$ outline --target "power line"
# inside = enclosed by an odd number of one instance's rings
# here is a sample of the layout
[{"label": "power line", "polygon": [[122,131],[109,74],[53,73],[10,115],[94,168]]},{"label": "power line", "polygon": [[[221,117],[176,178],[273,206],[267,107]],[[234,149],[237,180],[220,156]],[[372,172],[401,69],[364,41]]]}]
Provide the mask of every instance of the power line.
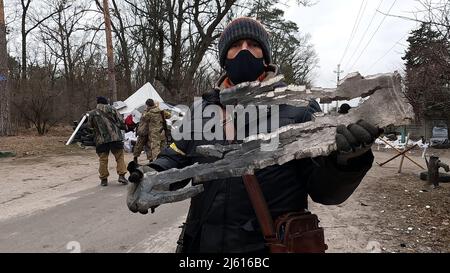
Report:
[{"label": "power line", "polygon": [[351,61],[360,47],[370,28],[377,14],[377,12],[380,8],[384,0],[380,0],[380,2],[371,19],[366,29],[357,46],[353,52],[353,53],[350,58],[346,63],[345,67],[349,67],[348,66],[349,63],[350,65]]},{"label": "power line", "polygon": [[399,39],[386,53],[375,62],[371,65],[367,71],[371,71],[372,68],[388,55],[397,45],[401,45],[401,43],[400,43],[408,34],[408,33],[404,35],[403,34],[402,38]]},{"label": "power line", "polygon": [[[361,5],[356,18],[355,21],[350,37],[346,47],[340,61],[341,64],[343,60],[346,55],[350,45],[353,40],[355,36],[360,23],[364,13],[367,6],[367,1],[365,0],[362,1],[364,2],[361,2]],[[364,6],[364,11],[363,9]]]},{"label": "power line", "polygon": [[[383,24],[387,17],[386,15],[385,15],[377,28],[370,39],[366,45],[363,49],[358,57],[351,67],[350,70],[351,71],[356,64],[357,64],[359,60],[366,50],[377,33]],[[388,11],[388,15],[390,12],[393,8],[397,1],[398,0],[394,0],[393,4],[391,6]]]}]

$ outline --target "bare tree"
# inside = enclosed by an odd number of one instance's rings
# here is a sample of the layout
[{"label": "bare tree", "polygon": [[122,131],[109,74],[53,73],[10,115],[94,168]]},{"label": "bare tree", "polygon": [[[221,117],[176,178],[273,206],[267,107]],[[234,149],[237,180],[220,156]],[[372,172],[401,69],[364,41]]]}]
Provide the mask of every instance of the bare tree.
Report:
[{"label": "bare tree", "polygon": [[42,23],[40,26],[42,41],[46,46],[48,50],[62,62],[63,66],[63,74],[66,84],[66,90],[68,94],[72,94],[74,90],[74,69],[77,63],[83,56],[84,49],[86,45],[89,34],[85,32],[80,36],[76,36],[76,32],[84,30],[80,22],[86,14],[86,6],[82,3],[78,3],[74,0],[54,0],[50,4],[58,11],[52,16],[50,22]]},{"label": "bare tree", "polygon": [[[257,17],[266,27],[271,35],[272,52],[273,62],[280,66],[281,71],[284,75],[287,83],[301,85],[310,85],[313,77],[313,71],[317,66],[318,62],[318,58],[313,46],[310,42],[310,35],[306,34],[300,33],[298,25],[294,22],[284,19],[284,11],[274,6],[280,2],[279,0],[258,0],[252,5],[248,15]],[[298,1],[303,5],[311,5],[310,1]]]},{"label": "bare tree", "polygon": [[136,64],[135,79],[137,84],[141,85],[147,82],[154,84],[156,80],[161,80],[163,74],[164,66],[163,62],[166,55],[167,46],[165,33],[168,29],[165,23],[164,18],[168,11],[165,10],[165,4],[163,1],[153,0],[138,1],[134,0],[126,0],[126,2],[131,9],[131,13],[134,15],[132,24],[135,26],[131,29],[130,41],[132,41],[134,50],[134,61]]},{"label": "bare tree", "polygon": [[115,73],[115,67],[113,49],[112,37],[111,28],[111,23],[109,7],[108,0],[103,0],[103,10],[105,22],[106,41],[107,47],[108,70],[109,86],[110,99],[113,101],[117,101],[117,91]]},{"label": "bare tree", "polygon": [[[172,0],[156,1],[152,0],[138,1],[126,0],[140,18],[153,18],[145,22],[145,25],[135,30],[139,33],[137,43],[141,45],[145,42],[146,46],[141,47],[148,57],[145,68],[149,68],[150,75],[161,82],[167,92],[166,97],[179,102],[190,100],[194,92],[193,87],[193,82],[196,73],[201,64],[205,54],[219,35],[218,27],[237,0],[218,0],[214,1],[196,0],[192,1],[180,0]],[[153,38],[147,38],[146,34]]]},{"label": "bare tree", "polygon": [[[88,9],[91,3],[87,1],[73,0],[53,0],[48,4],[57,11],[51,18],[39,26],[40,32],[40,37],[37,37],[42,51],[47,51],[49,55],[54,56],[56,67],[56,75],[58,87],[63,91],[60,97],[56,99],[61,106],[55,109],[55,115],[60,115],[65,114],[68,119],[75,119],[80,115],[84,108],[84,99],[81,89],[84,83],[76,79],[76,72],[79,71],[79,67],[89,55],[87,51],[97,35],[97,31],[86,29],[86,18],[92,18],[92,12]],[[42,64],[42,55],[38,59],[39,64]],[[72,102],[72,107],[67,108],[68,102]],[[104,63],[98,63],[101,67]],[[97,47],[97,50],[104,50]],[[99,94],[102,90],[97,91]]]},{"label": "bare tree", "polygon": [[[81,59],[75,69],[75,78],[78,84],[78,89],[81,95],[80,99],[81,107],[81,111],[85,112],[89,110],[94,106],[94,102],[93,98],[102,90],[107,90],[108,82],[104,76],[107,72],[107,70],[98,64],[106,63],[105,56],[102,50],[102,46],[99,45],[100,41],[96,41],[89,44],[87,48],[85,57]],[[97,36],[95,39],[99,39]]]},{"label": "bare tree", "polygon": [[420,5],[419,10],[415,11],[411,17],[388,14],[387,15],[413,21],[420,22],[420,28],[412,31],[411,35],[408,40],[409,46],[404,58],[406,62],[406,75],[405,79],[406,89],[406,96],[415,109],[416,117],[421,118],[425,116],[441,115],[450,118],[449,112],[450,106],[450,35],[450,1],[446,0],[416,0]]},{"label": "bare tree", "polygon": [[[27,75],[27,37],[31,31],[37,28],[41,24],[54,15],[57,12],[52,12],[45,16],[41,18],[37,17],[36,19],[34,14],[30,15],[29,11],[32,0],[20,0],[22,10],[21,17],[21,27],[22,49],[22,56],[21,73],[22,79],[26,79]],[[27,22],[31,21],[34,23],[27,29]]]},{"label": "bare tree", "polygon": [[441,33],[442,36],[449,38],[450,32],[450,2],[447,0],[415,0],[421,5],[420,10],[415,11],[411,17],[392,14],[387,14],[380,11],[378,12],[384,15],[399,18],[406,20],[418,22],[423,24],[427,24],[433,27],[433,29]]},{"label": "bare tree", "polygon": [[0,0],[0,136],[11,135],[10,105],[10,92],[8,84],[8,57],[6,39],[6,29],[4,9],[4,5],[3,0]]},{"label": "bare tree", "polygon": [[[108,95],[108,82],[105,76],[108,69],[115,68],[118,96],[129,95],[135,86],[150,82],[154,85],[165,99],[175,102],[189,103],[192,98],[211,88],[221,69],[218,63],[216,43],[222,29],[230,20],[239,16],[239,10],[246,11],[240,15],[247,13],[253,1],[246,0],[131,0],[119,1],[57,0],[42,1],[36,0],[14,0],[17,2],[16,17],[22,15],[22,20],[18,20],[11,29],[16,31],[18,40],[22,39],[22,57],[18,48],[19,56],[13,56],[23,64],[14,66],[14,75],[27,79],[26,85],[14,84],[14,105],[23,106],[28,109],[33,109],[32,105],[42,105],[35,113],[48,111],[42,109],[51,109],[54,116],[61,116],[66,113],[68,118],[75,118],[92,106],[95,95]],[[290,56],[279,54],[289,66],[293,75],[310,70],[309,59],[302,55],[289,59]],[[110,12],[111,30],[114,40],[105,47],[103,27],[105,20],[102,10]],[[114,53],[115,62],[106,67],[108,49]],[[30,114],[21,113],[22,117],[32,123]],[[307,42],[307,37],[295,36],[300,42]],[[104,2],[110,3],[110,8],[103,9]],[[42,89],[43,102],[38,98]],[[46,132],[39,124],[40,132]]]},{"label": "bare tree", "polygon": [[448,1],[440,0],[437,2],[430,0],[419,0],[419,1],[426,11],[426,16],[425,14],[426,21],[432,25],[435,24],[435,29],[440,33],[442,37],[450,38],[450,2]]},{"label": "bare tree", "polygon": [[[129,47],[129,36],[126,29],[131,27],[126,20],[127,14],[130,12],[122,12],[121,8],[115,0],[112,0],[113,7],[112,10],[112,19],[110,16],[110,23],[113,31],[119,42],[120,48],[119,60],[124,72],[125,90],[124,94],[131,95],[133,90],[132,86],[131,77],[131,59]],[[96,0],[96,4],[100,11],[106,14],[103,7],[98,0]],[[113,18],[114,18],[118,21],[114,22]]]},{"label": "bare tree", "polygon": [[[190,101],[194,91],[192,83],[195,74],[205,54],[215,39],[219,37],[218,27],[235,2],[234,0],[216,1],[213,2],[207,1],[194,0],[192,4],[186,3],[182,0],[175,1],[165,0],[166,5],[166,9],[177,11],[173,13],[169,13],[167,22],[169,27],[169,31],[168,40],[171,47],[171,66],[162,82],[168,89],[170,93],[176,97],[178,101]],[[192,30],[183,32],[185,21],[188,25],[187,28]],[[187,47],[186,43],[190,40],[194,42]]]},{"label": "bare tree", "polygon": [[63,119],[64,119],[64,115],[55,114],[55,109],[57,100],[61,93],[61,91],[56,91],[57,87],[52,82],[51,73],[52,75],[53,65],[48,64],[41,67],[30,67],[29,72],[29,84],[21,86],[21,91],[27,95],[22,97],[20,101],[14,103],[22,118],[33,125],[38,131],[39,135],[43,135],[47,133],[49,129]]}]

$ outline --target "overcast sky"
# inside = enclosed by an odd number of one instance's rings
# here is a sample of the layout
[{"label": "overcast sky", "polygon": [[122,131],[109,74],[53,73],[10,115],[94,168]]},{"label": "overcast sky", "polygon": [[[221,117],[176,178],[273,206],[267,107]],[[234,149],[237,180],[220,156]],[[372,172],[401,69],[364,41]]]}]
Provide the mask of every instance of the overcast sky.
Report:
[{"label": "overcast sky", "polygon": [[[309,33],[320,60],[319,67],[315,72],[314,85],[324,87],[335,87],[337,75],[336,76],[337,65],[341,62],[341,70],[344,70],[341,79],[350,72],[359,71],[363,76],[386,72],[391,72],[403,69],[403,62],[402,57],[407,47],[406,40],[409,32],[418,26],[417,22],[386,16],[376,11],[378,7],[380,11],[387,13],[392,6],[391,14],[413,17],[413,12],[422,9],[416,0],[312,0],[318,3],[310,8],[296,5],[294,0],[283,0],[283,2],[288,1],[289,5],[280,5],[285,11],[285,18],[297,23],[302,33]],[[20,52],[19,43],[9,43],[10,50]],[[352,30],[356,30],[351,40]],[[359,18],[359,24],[355,24]],[[351,41],[346,52],[349,41]],[[383,24],[379,25],[384,20]]]},{"label": "overcast sky", "polygon": [[[363,76],[399,70],[404,66],[401,58],[407,47],[406,40],[410,31],[417,27],[417,23],[393,17],[386,17],[380,13],[376,13],[377,8],[386,14],[392,6],[391,14],[413,17],[412,12],[418,10],[420,6],[415,0],[343,0],[339,1],[333,0],[317,0],[317,4],[309,8],[297,7],[292,3],[286,10],[286,19],[296,22],[302,32],[311,34],[311,40],[320,59],[319,67],[316,71],[314,86],[331,87],[336,85],[336,75],[333,71],[337,70],[337,64],[341,62],[341,68],[344,72],[342,78],[350,72],[359,71]],[[360,10],[362,14],[360,22],[356,29],[354,37],[343,59],[342,58],[354,28],[357,17]],[[370,27],[368,23],[374,18]],[[384,17],[384,23],[379,27]],[[372,42],[368,42],[373,35]],[[378,27],[378,32],[373,36]]]}]

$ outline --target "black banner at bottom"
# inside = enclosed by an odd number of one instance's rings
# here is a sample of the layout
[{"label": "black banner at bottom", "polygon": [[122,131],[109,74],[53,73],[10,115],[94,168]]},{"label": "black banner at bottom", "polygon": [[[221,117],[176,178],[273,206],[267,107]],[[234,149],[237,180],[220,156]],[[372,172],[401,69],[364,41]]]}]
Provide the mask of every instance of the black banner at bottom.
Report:
[{"label": "black banner at bottom", "polygon": [[101,254],[95,253],[89,254],[0,254],[0,263],[5,268],[13,268],[20,271],[28,269],[38,272],[46,272],[66,270],[73,272],[91,272],[97,268],[104,272],[109,269],[118,272],[130,273],[135,272],[158,272],[162,273],[181,272],[299,272],[307,270],[325,270],[329,269],[335,271],[341,269],[347,272],[353,269],[358,271],[365,270],[374,271],[385,270],[391,271],[397,268],[403,272],[415,270],[420,266],[427,265],[427,270],[431,270],[430,266],[438,268],[447,264],[450,259],[450,254],[273,254],[261,256],[230,254],[191,255],[175,254]]}]

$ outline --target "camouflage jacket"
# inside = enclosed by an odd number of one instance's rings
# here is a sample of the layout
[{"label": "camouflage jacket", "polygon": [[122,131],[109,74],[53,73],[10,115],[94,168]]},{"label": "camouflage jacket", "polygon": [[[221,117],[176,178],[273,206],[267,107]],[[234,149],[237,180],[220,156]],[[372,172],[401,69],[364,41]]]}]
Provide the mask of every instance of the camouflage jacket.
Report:
[{"label": "camouflage jacket", "polygon": [[115,142],[119,141],[123,141],[123,135],[121,131],[125,129],[125,124],[119,113],[112,106],[108,105],[98,104],[95,110],[89,111],[89,122],[90,126],[94,129],[95,141],[97,146],[107,143]]},{"label": "camouflage jacket", "polygon": [[139,124],[137,131],[137,135],[140,136],[147,136],[149,133],[149,125],[150,115],[150,110],[148,107],[143,113],[140,119]]},{"label": "camouflage jacket", "polygon": [[165,127],[166,121],[164,121],[172,116],[169,112],[162,110],[157,106],[153,106],[155,107],[148,108],[143,114],[140,121],[139,127],[137,132],[139,136],[152,135],[156,135],[162,132]]}]

